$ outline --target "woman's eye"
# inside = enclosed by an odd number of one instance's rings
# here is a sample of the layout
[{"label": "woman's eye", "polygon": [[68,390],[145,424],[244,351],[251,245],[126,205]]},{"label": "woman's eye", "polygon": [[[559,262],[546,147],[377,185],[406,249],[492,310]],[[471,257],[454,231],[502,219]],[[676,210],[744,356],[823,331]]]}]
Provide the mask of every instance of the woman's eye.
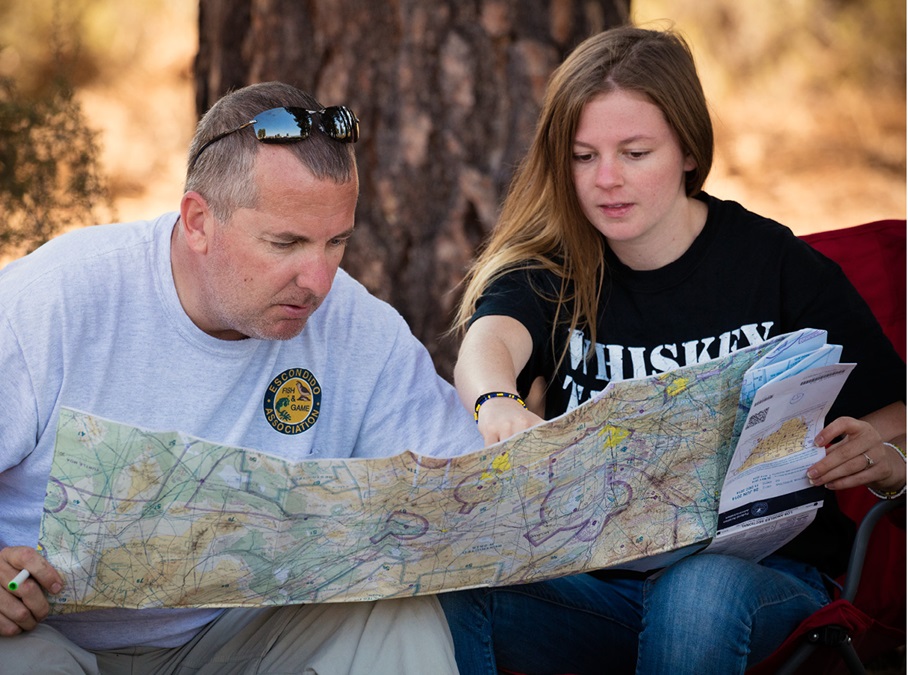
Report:
[{"label": "woman's eye", "polygon": [[589,162],[592,158],[592,153],[575,153],[573,156],[574,161],[581,162]]}]

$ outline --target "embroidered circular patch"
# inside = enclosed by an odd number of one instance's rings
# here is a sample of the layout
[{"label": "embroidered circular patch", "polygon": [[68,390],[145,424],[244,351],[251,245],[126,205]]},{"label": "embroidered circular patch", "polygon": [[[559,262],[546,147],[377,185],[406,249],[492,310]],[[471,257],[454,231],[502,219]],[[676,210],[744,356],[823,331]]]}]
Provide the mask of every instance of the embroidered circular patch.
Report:
[{"label": "embroidered circular patch", "polygon": [[269,424],[278,432],[289,435],[299,434],[310,428],[318,419],[321,400],[321,386],[313,374],[305,369],[293,368],[284,371],[272,380],[264,396],[264,414]]}]

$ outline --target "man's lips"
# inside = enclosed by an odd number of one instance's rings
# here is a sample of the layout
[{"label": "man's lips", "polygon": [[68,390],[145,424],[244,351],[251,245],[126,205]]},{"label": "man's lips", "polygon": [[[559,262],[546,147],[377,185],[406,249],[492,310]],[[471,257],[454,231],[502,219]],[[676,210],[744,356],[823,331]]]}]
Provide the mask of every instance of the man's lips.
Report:
[{"label": "man's lips", "polygon": [[314,310],[317,306],[317,303],[311,302],[307,304],[302,304],[280,303],[278,305],[288,318],[307,318]]}]

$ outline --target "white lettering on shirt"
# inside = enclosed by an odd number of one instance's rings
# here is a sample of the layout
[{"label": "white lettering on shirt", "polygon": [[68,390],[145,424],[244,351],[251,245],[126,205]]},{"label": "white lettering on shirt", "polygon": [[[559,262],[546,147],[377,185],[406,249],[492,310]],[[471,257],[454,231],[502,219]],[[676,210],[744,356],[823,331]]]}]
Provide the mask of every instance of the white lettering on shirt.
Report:
[{"label": "white lettering on shirt", "polygon": [[[761,343],[770,337],[774,321],[750,324],[723,333],[716,337],[711,336],[682,343],[670,343],[659,345],[648,351],[646,347],[596,343],[589,359],[590,343],[580,331],[575,330],[571,336],[568,360],[568,371],[565,376],[564,390],[568,392],[568,411],[576,407],[604,388],[611,381],[644,377],[726,356],[739,349]],[[624,372],[627,364],[630,372]]]}]

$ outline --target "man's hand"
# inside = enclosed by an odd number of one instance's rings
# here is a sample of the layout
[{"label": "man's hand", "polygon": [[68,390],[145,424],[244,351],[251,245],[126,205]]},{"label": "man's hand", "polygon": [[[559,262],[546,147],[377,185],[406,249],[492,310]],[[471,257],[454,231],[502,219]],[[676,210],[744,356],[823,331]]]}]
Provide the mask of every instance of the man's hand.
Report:
[{"label": "man's hand", "polygon": [[[44,593],[56,594],[62,590],[64,581],[60,574],[33,548],[21,546],[0,549],[0,636],[11,636],[34,629],[49,613],[49,604]],[[28,570],[30,576],[21,583],[15,591],[8,590],[8,583],[22,570]]]}]

